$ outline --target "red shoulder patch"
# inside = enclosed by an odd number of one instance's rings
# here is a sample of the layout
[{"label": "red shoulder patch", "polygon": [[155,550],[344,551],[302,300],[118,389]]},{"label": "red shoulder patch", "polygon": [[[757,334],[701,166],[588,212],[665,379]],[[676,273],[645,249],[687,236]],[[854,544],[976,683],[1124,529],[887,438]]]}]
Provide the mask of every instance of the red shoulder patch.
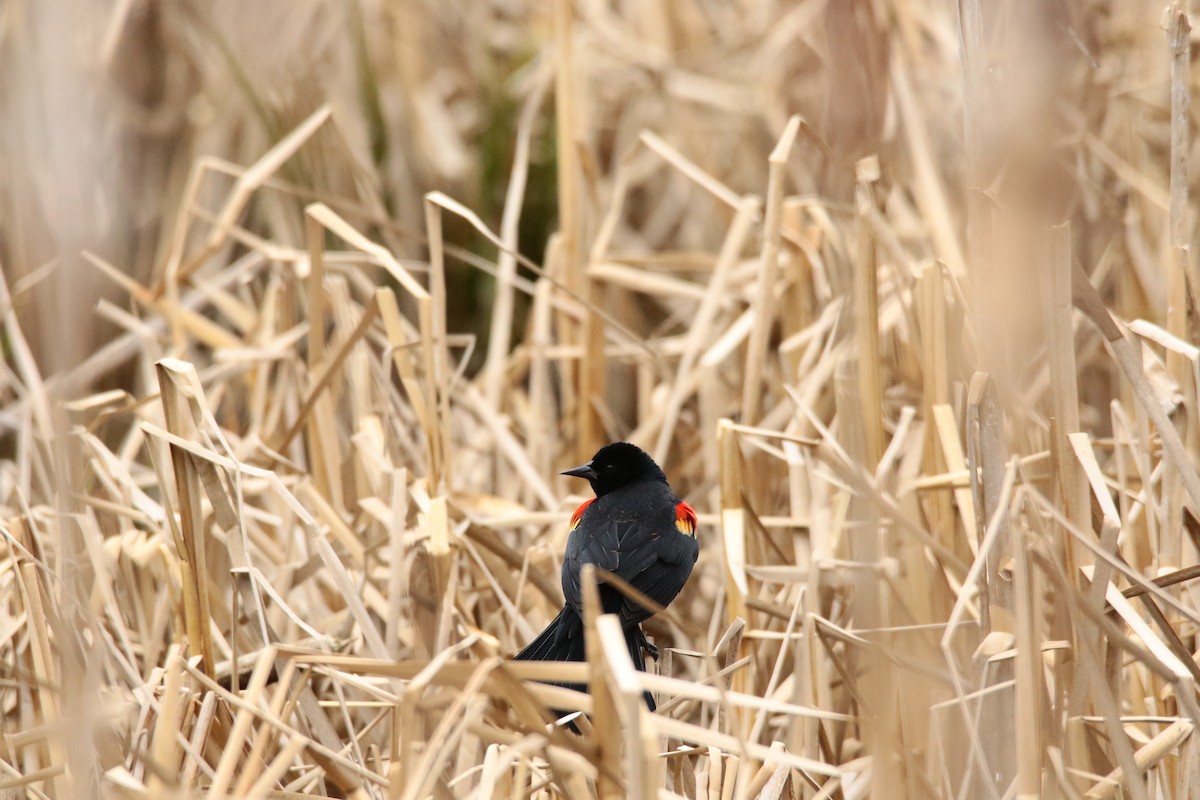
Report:
[{"label": "red shoulder patch", "polygon": [[574,512],[570,521],[570,530],[574,530],[579,525],[584,511],[595,501],[595,497],[582,503]]},{"label": "red shoulder patch", "polygon": [[696,531],[698,521],[696,512],[687,502],[679,501],[676,505],[676,527],[682,533],[687,535],[694,536]]}]

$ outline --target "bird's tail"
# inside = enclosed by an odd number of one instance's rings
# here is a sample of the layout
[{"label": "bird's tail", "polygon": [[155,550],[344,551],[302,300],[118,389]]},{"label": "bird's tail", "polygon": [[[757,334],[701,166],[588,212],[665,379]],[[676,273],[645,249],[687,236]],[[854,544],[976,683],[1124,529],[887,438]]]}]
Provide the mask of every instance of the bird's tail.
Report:
[{"label": "bird's tail", "polygon": [[[516,661],[541,661],[562,662],[566,661],[581,662],[586,660],[582,620],[572,607],[565,605],[561,611],[529,645],[512,658]],[[583,692],[587,691],[587,685],[562,682],[548,682],[552,685]]]},{"label": "bird's tail", "polygon": [[[512,660],[582,662],[587,661],[582,621],[576,611],[570,606],[565,606],[557,617],[525,648],[514,656]],[[635,624],[624,631],[629,654],[636,669],[645,671],[644,649],[646,642],[639,625]],[[587,687],[581,684],[555,682],[551,684],[586,693]],[[650,692],[644,692],[644,698],[651,712],[657,708]]]},{"label": "bird's tail", "polygon": [[553,661],[586,661],[582,622],[575,610],[569,606],[564,606],[560,612],[529,645],[512,658],[514,660]]}]

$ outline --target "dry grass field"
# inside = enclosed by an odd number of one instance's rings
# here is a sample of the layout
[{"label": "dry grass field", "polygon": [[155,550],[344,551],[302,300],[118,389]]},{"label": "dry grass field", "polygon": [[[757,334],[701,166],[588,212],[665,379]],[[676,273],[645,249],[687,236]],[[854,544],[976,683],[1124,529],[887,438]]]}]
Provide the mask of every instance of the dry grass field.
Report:
[{"label": "dry grass field", "polygon": [[[591,798],[1171,798],[1200,798],[1200,586],[1200,263],[1195,256],[1194,43],[1186,5],[1138,0],[117,0],[12,0],[0,15],[0,798]],[[613,619],[588,613],[589,662],[557,666],[508,660],[557,613],[567,521],[587,487],[556,474],[618,438],[646,447],[699,514],[700,559],[684,592],[646,627],[662,652],[647,674],[634,672]],[[534,678],[589,681],[589,695],[536,682]],[[578,734],[553,719],[550,708],[574,710]]]}]

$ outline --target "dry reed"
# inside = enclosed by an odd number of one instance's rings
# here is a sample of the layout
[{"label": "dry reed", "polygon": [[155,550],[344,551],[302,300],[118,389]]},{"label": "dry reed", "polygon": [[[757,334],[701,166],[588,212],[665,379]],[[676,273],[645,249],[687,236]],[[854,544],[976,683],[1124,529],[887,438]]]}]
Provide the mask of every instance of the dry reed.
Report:
[{"label": "dry reed", "polygon": [[[1192,255],[1191,29],[1186,5],[1107,1],[905,2],[394,2],[113,4],[109,18],[72,23],[82,55],[53,77],[92,99],[77,117],[103,120],[95,142],[147,195],[99,184],[94,199],[100,234],[54,214],[61,195],[44,183],[92,152],[31,145],[50,122],[23,87],[58,52],[52,23],[19,2],[0,18],[13,78],[3,95],[8,125],[0,295],[0,797],[585,798],[1184,798],[1200,796],[1197,557],[1200,553],[1200,269]],[[651,673],[634,671],[615,623],[586,591],[587,663],[559,665],[507,661],[557,612],[565,523],[582,487],[554,475],[606,441],[626,437],[651,450],[700,517],[701,560],[682,595],[648,625],[662,652]],[[549,212],[539,198],[557,204],[557,232],[521,252]],[[568,709],[581,734],[551,722],[550,709]],[[591,682],[586,695],[536,681]]]}]

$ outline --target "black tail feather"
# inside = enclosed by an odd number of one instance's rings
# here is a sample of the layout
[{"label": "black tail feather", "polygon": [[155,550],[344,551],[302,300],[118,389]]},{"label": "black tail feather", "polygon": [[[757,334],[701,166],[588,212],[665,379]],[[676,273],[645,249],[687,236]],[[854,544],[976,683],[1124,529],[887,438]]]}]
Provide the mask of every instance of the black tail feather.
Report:
[{"label": "black tail feather", "polygon": [[[582,621],[576,611],[570,606],[565,606],[557,617],[525,648],[514,656],[512,660],[586,662],[586,654]],[[625,630],[626,643],[635,668],[645,672],[644,647],[647,643],[639,625],[635,624]],[[580,684],[554,682],[550,684],[586,693],[587,686]],[[656,705],[650,693],[645,691],[644,698],[651,712],[655,711]]]},{"label": "black tail feather", "polygon": [[[582,662],[586,660],[582,621],[571,606],[564,606],[557,617],[525,648],[512,658],[516,661]],[[587,691],[587,685],[552,681],[551,685],[583,692]]]}]

